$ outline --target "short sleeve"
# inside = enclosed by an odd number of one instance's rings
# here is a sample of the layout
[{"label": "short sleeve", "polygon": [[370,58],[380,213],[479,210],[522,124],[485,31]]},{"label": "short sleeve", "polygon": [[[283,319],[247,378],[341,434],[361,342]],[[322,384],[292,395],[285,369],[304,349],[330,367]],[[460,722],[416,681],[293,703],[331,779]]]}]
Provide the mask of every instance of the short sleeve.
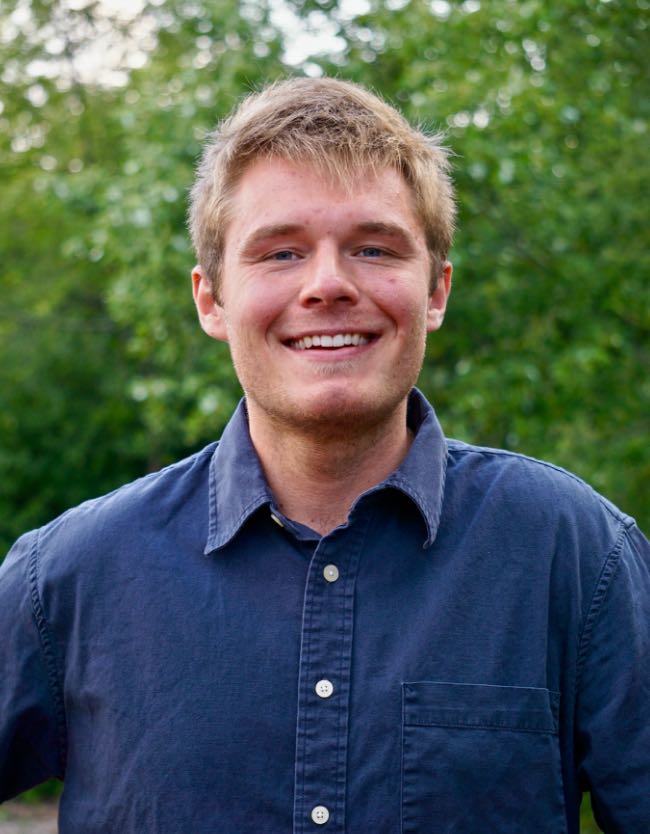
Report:
[{"label": "short sleeve", "polygon": [[607,834],[624,834],[646,831],[650,817],[650,545],[637,527],[624,528],[616,547],[604,566],[583,634],[577,696],[577,749],[581,782],[592,793],[592,805],[597,822]]},{"label": "short sleeve", "polygon": [[37,533],[30,533],[18,540],[0,567],[0,802],[18,794],[51,777],[63,778],[61,748],[62,704],[57,692],[56,668],[37,592]]}]

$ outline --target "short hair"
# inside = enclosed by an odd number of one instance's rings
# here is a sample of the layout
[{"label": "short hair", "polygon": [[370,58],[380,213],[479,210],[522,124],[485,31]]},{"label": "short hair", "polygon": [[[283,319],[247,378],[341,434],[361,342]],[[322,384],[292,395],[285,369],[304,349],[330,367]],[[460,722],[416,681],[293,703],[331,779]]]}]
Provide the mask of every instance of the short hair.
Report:
[{"label": "short hair", "polygon": [[455,203],[449,169],[449,151],[442,143],[441,134],[428,134],[411,126],[401,114],[377,96],[357,84],[333,78],[295,78],[271,84],[261,91],[247,96],[228,118],[222,121],[208,138],[201,157],[192,191],[188,216],[190,230],[197,257],[214,294],[218,298],[226,230],[231,217],[232,197],[238,182],[248,167],[259,159],[277,158],[313,165],[334,181],[348,186],[362,169],[376,174],[388,167],[399,171],[413,192],[415,210],[422,223],[431,260],[431,287],[435,287],[452,242],[455,216]]}]

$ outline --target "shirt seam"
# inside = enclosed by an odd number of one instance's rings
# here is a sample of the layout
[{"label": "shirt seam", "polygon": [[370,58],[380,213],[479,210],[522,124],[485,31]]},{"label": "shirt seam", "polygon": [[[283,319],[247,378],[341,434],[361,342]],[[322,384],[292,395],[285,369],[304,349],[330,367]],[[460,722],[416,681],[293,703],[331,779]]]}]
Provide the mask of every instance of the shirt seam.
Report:
[{"label": "shirt seam", "polygon": [[579,693],[582,675],[592,643],[592,637],[606,598],[620,563],[620,558],[627,532],[627,526],[621,524],[620,532],[612,548],[605,558],[599,577],[594,590],[589,608],[579,640],[579,645],[576,662],[576,682],[575,691]]},{"label": "shirt seam", "polygon": [[[337,776],[343,768],[345,772],[345,778],[342,785],[342,795],[338,800],[338,809],[340,816],[340,824],[341,830],[345,831],[347,814],[349,747],[350,735],[350,709],[352,690],[352,675],[351,671],[354,628],[354,605],[356,581],[359,570],[359,563],[365,546],[366,540],[375,513],[372,509],[367,515],[359,544],[356,550],[356,554],[348,559],[347,570],[350,576],[344,591],[345,607],[341,618],[340,637],[341,643],[344,648],[339,659],[339,675],[341,681],[347,668],[347,698],[345,704],[340,703],[338,720],[339,728],[339,734],[337,748]],[[349,619],[349,638],[346,646],[346,623]],[[345,723],[345,735],[341,730],[341,723]]]},{"label": "shirt seam", "polygon": [[405,683],[402,681],[401,693],[400,740],[400,785],[399,806],[398,810],[400,825],[400,834],[404,833],[404,780],[405,758],[404,754],[405,740],[405,730],[406,724],[405,717],[406,713],[405,696]]},{"label": "shirt seam", "polygon": [[[347,701],[343,704],[343,699],[339,699],[337,713],[337,730],[338,728],[336,768],[337,793],[335,810],[341,829],[344,829],[346,801],[347,773],[347,761],[344,741],[341,730],[341,725],[345,722],[346,712],[349,717],[351,683],[348,663],[347,688]],[[338,681],[343,682],[345,673],[346,641],[346,623],[348,595],[346,586],[344,590],[344,602],[342,614],[339,623],[339,644]],[[345,777],[341,791],[339,783],[339,776],[343,768],[345,772]],[[346,727],[346,734],[349,733],[349,727]],[[349,559],[348,561],[348,571],[350,571]],[[350,573],[349,581],[353,581]]]},{"label": "shirt seam", "polygon": [[634,519],[616,508],[616,509],[585,481],[577,475],[556,464],[517,452],[504,449],[495,449],[467,444],[462,441],[446,438],[449,454],[456,453],[472,454],[487,457],[507,457],[524,462],[534,464],[562,475],[590,492],[598,499],[599,503],[615,521],[627,529],[633,527],[635,523]]},{"label": "shirt seam", "polygon": [[39,546],[41,530],[38,530],[30,551],[28,567],[28,575],[30,595],[33,615],[36,623],[41,649],[47,672],[48,688],[55,707],[55,714],[57,726],[57,738],[59,749],[59,760],[62,776],[65,772],[67,763],[67,727],[61,682],[61,676],[57,666],[55,651],[49,628],[38,589],[39,571]]},{"label": "shirt seam", "polygon": [[558,735],[558,730],[551,727],[540,728],[523,726],[514,726],[511,724],[494,724],[486,722],[476,723],[449,722],[437,721],[433,722],[429,721],[422,721],[414,719],[405,719],[404,726],[408,727],[412,726],[433,728],[437,727],[466,729],[468,730],[481,729],[515,732],[523,732],[541,734],[554,735]]},{"label": "shirt seam", "polygon": [[[307,657],[311,659],[312,634],[314,618],[314,606],[309,594],[310,582],[310,574],[318,559],[316,552],[318,548],[318,544],[313,553],[308,568],[303,599],[303,618],[298,671],[298,695],[296,721],[296,759],[294,769],[294,828],[298,829],[297,834],[305,830],[305,823],[304,816],[306,812],[305,781],[305,768],[307,741],[307,735],[304,730],[306,709],[301,675],[303,658]],[[305,610],[309,600],[309,605],[307,621],[305,623]],[[303,733],[299,731],[303,726]],[[301,749],[298,755],[298,747]]]}]

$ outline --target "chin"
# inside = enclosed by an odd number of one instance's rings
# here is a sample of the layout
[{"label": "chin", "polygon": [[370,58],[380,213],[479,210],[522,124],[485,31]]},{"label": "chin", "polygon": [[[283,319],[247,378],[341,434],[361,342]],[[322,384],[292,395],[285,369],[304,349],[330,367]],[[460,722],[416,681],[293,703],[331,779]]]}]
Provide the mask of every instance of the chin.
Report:
[{"label": "chin", "polygon": [[287,408],[281,418],[282,422],[303,430],[315,432],[322,435],[340,434],[344,432],[348,435],[360,433],[365,434],[370,429],[390,420],[405,400],[411,386],[403,390],[395,390],[389,393],[385,389],[380,391],[365,391],[359,386],[347,386],[342,389],[335,386],[325,386],[320,390],[311,394],[303,391],[296,397],[293,407]]}]

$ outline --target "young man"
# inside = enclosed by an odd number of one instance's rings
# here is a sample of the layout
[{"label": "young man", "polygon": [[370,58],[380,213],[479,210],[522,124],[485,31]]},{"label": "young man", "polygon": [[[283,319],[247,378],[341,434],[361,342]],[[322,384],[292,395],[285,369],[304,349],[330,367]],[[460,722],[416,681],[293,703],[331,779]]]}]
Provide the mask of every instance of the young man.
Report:
[{"label": "young man", "polygon": [[575,477],[550,465],[445,439],[429,404],[415,388],[428,333],[441,326],[451,286],[450,246],[454,211],[445,152],[370,93],[341,81],[300,79],[275,85],[250,98],[217,130],[204,155],[192,197],[191,226],[200,264],[192,274],[198,317],[209,336],[228,341],[245,397],[218,443],[178,464],[82,506],[19,540],[3,566],[1,580],[0,792],[5,799],[52,775],[65,779],[60,816],[62,832],[281,834],[285,832],[577,832],[581,792],[591,790],[598,820],[606,832],[642,832],[650,825],[650,551],[633,522]]}]

